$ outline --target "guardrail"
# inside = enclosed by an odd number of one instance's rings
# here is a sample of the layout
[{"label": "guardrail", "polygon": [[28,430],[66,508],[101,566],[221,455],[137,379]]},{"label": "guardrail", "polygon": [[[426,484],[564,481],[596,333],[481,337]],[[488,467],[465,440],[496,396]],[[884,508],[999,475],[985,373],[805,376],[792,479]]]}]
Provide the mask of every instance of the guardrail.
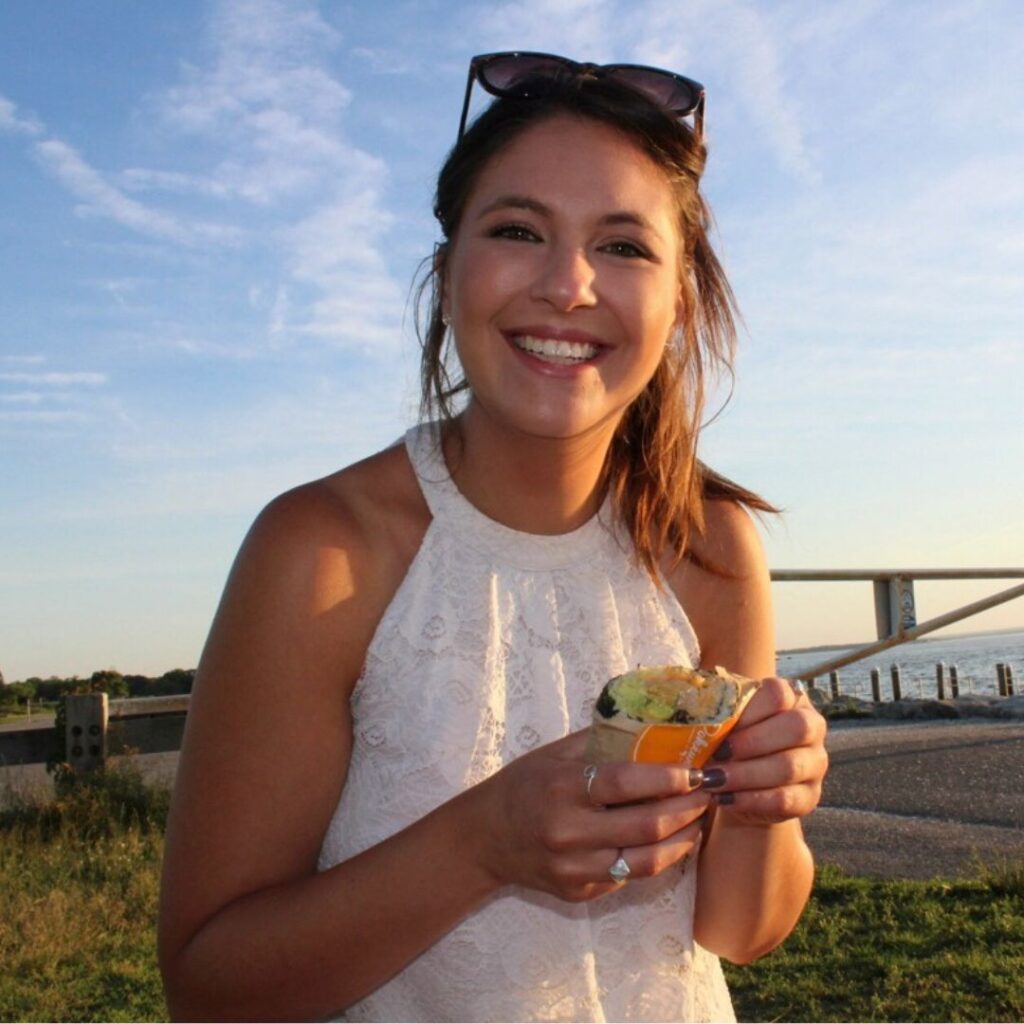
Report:
[{"label": "guardrail", "polygon": [[982,579],[1024,579],[1024,568],[990,568],[983,569],[782,570],[773,570],[770,578],[775,582],[806,582],[873,581],[878,641],[858,647],[842,655],[827,659],[800,672],[796,677],[808,682],[875,653],[894,647],[1024,595],[1024,584],[1017,585],[918,624],[916,618],[914,581]]},{"label": "guardrail", "polygon": [[[1024,579],[1024,569],[786,570],[771,571],[773,582],[873,581],[878,640],[800,671],[796,677],[809,683],[819,676],[830,675],[835,689],[835,672],[839,668],[1024,595],[1023,583],[919,624],[916,620],[914,581],[969,579]],[[170,752],[180,749],[190,695],[109,700],[106,693],[75,695],[65,698],[65,745],[67,761],[76,772],[88,771],[102,764],[107,756],[129,749],[144,753]],[[45,763],[58,752],[54,725],[47,725],[0,732],[0,765]],[[996,666],[1000,671],[1000,694],[1014,692],[1010,667]],[[893,675],[893,695],[898,700],[899,680]],[[938,696],[944,697],[945,681],[938,682]],[[879,700],[878,681],[873,678],[873,690]]]},{"label": "guardrail", "polygon": [[[181,695],[110,700],[105,693],[69,695],[65,700],[65,757],[75,772],[87,771],[103,763],[108,755],[133,750],[143,753],[171,752],[180,748],[190,698],[188,694]],[[56,730],[53,722],[42,725],[0,732],[0,766],[45,763],[59,754]]]}]

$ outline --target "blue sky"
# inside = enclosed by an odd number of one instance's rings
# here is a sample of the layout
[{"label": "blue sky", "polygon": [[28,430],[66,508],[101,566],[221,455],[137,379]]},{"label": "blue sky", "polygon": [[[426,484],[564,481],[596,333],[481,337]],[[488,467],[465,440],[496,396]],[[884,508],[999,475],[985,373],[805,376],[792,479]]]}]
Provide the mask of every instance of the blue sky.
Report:
[{"label": "blue sky", "polygon": [[[251,0],[157,4],[6,2],[0,6],[0,476],[0,668],[7,679],[114,668],[147,674],[195,664],[231,560],[250,520],[274,494],[389,444],[416,416],[416,343],[411,330],[410,283],[438,236],[430,213],[431,183],[456,128],[469,55],[497,49],[538,49],[596,61],[635,61],[678,69],[708,85],[711,158],[705,185],[745,323],[732,402],[705,434],[704,459],[788,509],[765,535],[773,568],[1024,566],[1024,104],[1024,5],[1012,0],[819,4],[689,0],[354,3]],[[874,626],[869,584],[776,584],[780,646],[869,639]],[[918,585],[920,619],[1000,588],[1000,583]],[[959,628],[1024,627],[1022,600]]]}]

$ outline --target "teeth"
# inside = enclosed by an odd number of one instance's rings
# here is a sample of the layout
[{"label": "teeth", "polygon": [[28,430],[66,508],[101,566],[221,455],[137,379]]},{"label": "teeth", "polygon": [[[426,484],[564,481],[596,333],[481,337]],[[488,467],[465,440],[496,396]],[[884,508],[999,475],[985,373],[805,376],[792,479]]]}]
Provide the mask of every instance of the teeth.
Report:
[{"label": "teeth", "polygon": [[597,353],[598,347],[592,344],[562,340],[544,339],[531,336],[517,336],[513,340],[517,347],[547,361],[564,365],[589,360]]}]

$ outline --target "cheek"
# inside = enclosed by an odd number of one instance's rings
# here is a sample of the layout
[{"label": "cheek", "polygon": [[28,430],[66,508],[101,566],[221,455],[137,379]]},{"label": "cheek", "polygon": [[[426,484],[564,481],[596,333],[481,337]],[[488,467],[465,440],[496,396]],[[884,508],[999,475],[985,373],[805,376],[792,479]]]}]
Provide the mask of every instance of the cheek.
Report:
[{"label": "cheek", "polygon": [[481,316],[494,311],[505,298],[521,290],[528,276],[523,260],[497,256],[490,247],[481,246],[477,248],[468,247],[453,266],[450,281],[450,298],[458,308],[452,312],[464,316]]}]

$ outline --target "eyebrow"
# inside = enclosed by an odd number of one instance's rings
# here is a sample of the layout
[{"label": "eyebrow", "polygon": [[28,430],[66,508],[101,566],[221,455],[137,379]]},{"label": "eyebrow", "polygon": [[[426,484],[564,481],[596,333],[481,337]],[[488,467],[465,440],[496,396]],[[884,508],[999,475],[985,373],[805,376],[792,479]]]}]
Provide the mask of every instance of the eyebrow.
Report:
[{"label": "eyebrow", "polygon": [[[479,219],[501,208],[526,209],[550,219],[554,215],[550,207],[536,199],[526,196],[510,194],[497,197],[480,211]],[[604,225],[630,224],[648,231],[660,238],[661,234],[650,219],[638,211],[620,210],[610,212],[599,219],[599,224]]]}]

